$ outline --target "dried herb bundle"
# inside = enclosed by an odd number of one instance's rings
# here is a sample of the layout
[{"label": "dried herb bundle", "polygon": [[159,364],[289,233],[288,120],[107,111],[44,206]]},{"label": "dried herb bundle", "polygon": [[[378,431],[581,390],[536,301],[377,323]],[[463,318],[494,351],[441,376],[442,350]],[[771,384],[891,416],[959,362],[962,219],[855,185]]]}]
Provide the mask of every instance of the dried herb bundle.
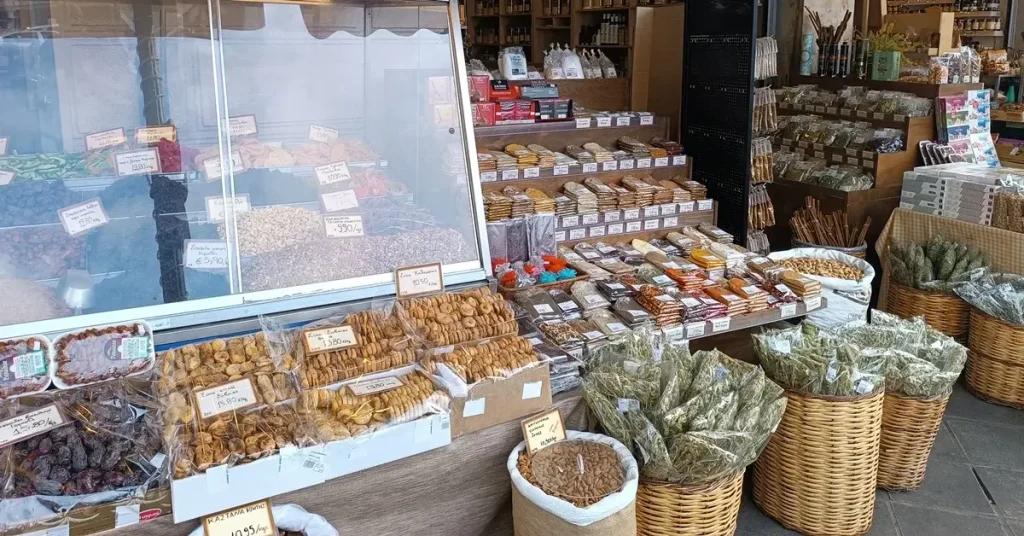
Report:
[{"label": "dried herb bundle", "polygon": [[857,346],[845,343],[832,333],[820,331],[809,324],[803,326],[777,330],[767,330],[762,334],[753,335],[755,349],[769,378],[788,389],[829,396],[854,396],[873,392],[884,385],[885,357],[863,353]]},{"label": "dried herb bundle", "polygon": [[945,240],[941,234],[936,234],[928,242],[903,244],[897,242],[889,245],[888,256],[892,276],[899,284],[928,291],[951,293],[956,286],[964,282],[978,279],[986,272],[989,265],[983,251],[973,245],[966,245],[956,241]]},{"label": "dried herb bundle", "polygon": [[[624,341],[599,350],[590,363],[591,370],[583,382],[585,398],[607,433],[636,449],[643,464],[642,471],[645,477],[683,484],[695,484],[709,482],[740,470],[755,460],[778,425],[786,406],[783,389],[767,379],[760,368],[731,358],[719,351],[703,351],[690,354],[685,344],[671,343],[651,329],[640,329],[626,337]],[[652,387],[656,387],[655,396],[651,397]]]},{"label": "dried herb bundle", "polygon": [[1011,274],[996,274],[984,277],[978,280],[964,284],[955,289],[956,294],[973,306],[994,317],[1014,325],[1024,326],[1024,277]]}]

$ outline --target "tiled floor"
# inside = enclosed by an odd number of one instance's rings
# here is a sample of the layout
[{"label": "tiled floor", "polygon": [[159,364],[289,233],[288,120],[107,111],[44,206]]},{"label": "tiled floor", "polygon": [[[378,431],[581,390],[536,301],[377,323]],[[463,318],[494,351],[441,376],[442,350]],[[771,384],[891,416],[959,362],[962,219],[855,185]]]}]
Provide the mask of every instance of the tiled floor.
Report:
[{"label": "tiled floor", "polygon": [[[948,406],[945,421],[932,452],[923,486],[915,492],[889,492],[878,490],[874,521],[870,536],[1024,536],[1024,411],[988,404],[974,397],[958,384]],[[794,534],[763,514],[753,503],[748,493],[741,509],[738,532],[742,536],[770,536]]]}]

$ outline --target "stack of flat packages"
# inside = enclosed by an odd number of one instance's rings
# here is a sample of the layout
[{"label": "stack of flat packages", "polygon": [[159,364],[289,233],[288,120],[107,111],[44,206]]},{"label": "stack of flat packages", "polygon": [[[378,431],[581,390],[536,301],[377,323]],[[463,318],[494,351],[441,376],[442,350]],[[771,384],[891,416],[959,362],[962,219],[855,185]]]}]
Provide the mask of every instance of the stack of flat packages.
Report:
[{"label": "stack of flat packages", "polygon": [[707,310],[708,306],[698,296],[706,296],[701,291],[696,291],[692,293],[685,293],[680,296],[681,308],[681,315],[684,323],[688,323],[702,321],[707,318]]},{"label": "stack of flat packages", "polygon": [[715,318],[723,317],[728,315],[727,306],[711,296],[704,290],[703,290],[698,293],[693,293],[692,295],[701,301],[706,307],[704,311],[704,319],[709,320]]},{"label": "stack of flat packages", "polygon": [[691,261],[696,265],[710,274],[713,270],[724,271],[725,266],[725,262],[710,251],[705,249],[695,249],[690,256]]},{"label": "stack of flat packages", "polygon": [[679,231],[685,236],[695,241],[697,245],[697,249],[709,249],[712,242],[711,238],[698,231],[692,227],[686,226]]},{"label": "stack of flat packages", "polygon": [[701,246],[699,242],[690,237],[677,232],[670,232],[666,237],[667,240],[678,248],[679,248],[681,256],[690,256],[693,250]]},{"label": "stack of flat packages", "polygon": [[555,203],[555,212],[556,216],[573,215],[577,213],[577,203],[572,199],[565,195],[560,195],[555,197],[554,201]]},{"label": "stack of flat packages", "polygon": [[486,220],[490,222],[499,221],[509,219],[512,215],[512,199],[497,192],[486,192],[484,198]]},{"label": "stack of flat packages", "polygon": [[706,222],[702,222],[698,224],[698,230],[709,237],[717,243],[724,244],[732,243],[734,239],[732,235],[722,230],[716,226]]},{"label": "stack of flat packages", "polygon": [[665,149],[648,144],[647,147],[650,153],[652,158],[663,158],[668,156],[668,152]]},{"label": "stack of flat packages", "polygon": [[732,244],[723,244],[714,242],[710,244],[708,249],[716,256],[724,261],[727,268],[742,268],[747,257],[743,253],[736,250],[731,247]]},{"label": "stack of flat packages", "polygon": [[583,184],[593,192],[597,197],[598,212],[602,212],[616,209],[618,205],[618,195],[612,187],[606,184],[595,177],[588,177],[584,179]]},{"label": "stack of flat packages", "polygon": [[636,196],[636,205],[639,207],[646,207],[652,205],[654,201],[654,196],[655,190],[651,185],[638,178],[631,176],[627,176],[622,179],[622,186],[634,192]]},{"label": "stack of flat packages", "polygon": [[509,197],[512,201],[512,217],[518,217],[533,213],[535,212],[533,199],[529,196],[520,188],[513,186],[505,186],[502,191],[505,196]]},{"label": "stack of flat packages", "polygon": [[613,186],[613,188],[616,192],[618,197],[618,209],[626,210],[638,208],[637,203],[636,196],[634,192],[621,186]]},{"label": "stack of flat packages", "polygon": [[576,202],[577,208],[577,213],[581,215],[594,214],[598,213],[598,201],[597,197],[593,192],[583,185],[575,182],[568,182],[563,187],[566,196]]},{"label": "stack of flat packages", "polygon": [[497,159],[489,152],[477,152],[478,164],[480,172],[495,171],[497,170]]},{"label": "stack of flat packages", "polygon": [[696,292],[702,289],[707,278],[702,270],[694,264],[689,262],[681,263],[679,268],[669,268],[665,270],[666,274],[675,281],[681,290],[689,292]]},{"label": "stack of flat packages", "polygon": [[705,292],[710,296],[726,306],[727,315],[731,317],[747,313],[749,309],[747,301],[735,293],[724,287],[716,286],[706,287]]},{"label": "stack of flat packages", "polygon": [[597,161],[592,153],[579,146],[573,145],[566,146],[566,153],[582,165],[583,164],[596,163]]},{"label": "stack of flat packages", "polygon": [[502,170],[517,169],[517,159],[503,152],[491,151],[490,154],[496,161],[496,170]]},{"label": "stack of flat packages", "polygon": [[984,225],[991,225],[995,197],[1002,187],[998,185],[998,180],[1007,173],[999,168],[992,168],[975,164],[959,163],[917,168],[914,172],[905,172],[902,189],[900,207],[911,210]]},{"label": "stack of flat packages", "polygon": [[635,138],[628,136],[622,136],[617,141],[618,149],[631,153],[634,158],[650,158],[651,154],[649,148],[644,144]]},{"label": "stack of flat packages", "polygon": [[685,180],[680,177],[674,177],[672,180],[678,184],[690,193],[692,199],[697,201],[707,199],[707,191],[705,186],[697,181],[689,180]]},{"label": "stack of flat packages", "polygon": [[675,182],[668,180],[661,180],[658,184],[672,191],[672,203],[680,203],[689,202],[693,200],[690,193]]},{"label": "stack of flat packages", "polygon": [[524,146],[517,144],[508,144],[505,148],[505,153],[515,158],[518,169],[523,169],[538,166],[539,158],[537,154],[531,151]]},{"label": "stack of flat packages", "polygon": [[665,188],[660,182],[652,177],[647,177],[642,180],[654,188],[653,204],[660,205],[673,202],[673,197],[674,197],[672,189]]},{"label": "stack of flat packages", "polygon": [[780,281],[805,301],[821,296],[821,287],[820,282],[807,277],[803,274],[792,270],[782,270],[780,277]]},{"label": "stack of flat packages", "polygon": [[674,156],[683,154],[683,148],[679,143],[669,140],[665,140],[659,137],[653,137],[650,144],[654,147],[665,150],[668,155]]},{"label": "stack of flat packages", "polygon": [[557,158],[556,154],[545,147],[538,144],[530,144],[526,147],[538,156],[538,161],[537,166],[544,169],[550,169],[555,165]]},{"label": "stack of flat packages", "polygon": [[639,304],[649,311],[654,318],[655,324],[659,327],[667,327],[677,325],[681,323],[681,305],[677,300],[659,288],[653,285],[644,285],[634,298]]},{"label": "stack of flat packages", "polygon": [[556,205],[555,200],[542,191],[534,188],[527,188],[525,192],[534,202],[534,210],[538,213],[551,213],[556,211]]},{"label": "stack of flat packages", "polygon": [[747,301],[749,312],[753,313],[768,309],[769,293],[755,285],[753,281],[735,277],[729,279],[729,289],[736,294]]},{"label": "stack of flat packages", "polygon": [[612,152],[612,155],[615,160],[619,162],[627,160],[631,160],[634,158],[632,154],[626,151],[621,150],[616,150]]},{"label": "stack of flat packages", "polygon": [[598,163],[613,161],[614,157],[610,151],[599,144],[592,142],[583,144],[583,149],[584,149],[592,154]]},{"label": "stack of flat packages", "polygon": [[555,153],[555,165],[566,165],[572,167],[577,167],[581,164],[578,161],[564,153],[560,152]]}]

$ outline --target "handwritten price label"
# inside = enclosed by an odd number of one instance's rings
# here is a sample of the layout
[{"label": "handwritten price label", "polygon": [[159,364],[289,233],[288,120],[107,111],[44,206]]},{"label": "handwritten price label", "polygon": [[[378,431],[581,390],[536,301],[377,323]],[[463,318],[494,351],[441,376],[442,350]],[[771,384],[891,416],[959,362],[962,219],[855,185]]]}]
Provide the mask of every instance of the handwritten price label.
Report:
[{"label": "handwritten price label", "polygon": [[490,182],[494,182],[498,179],[496,171],[491,171],[487,172],[482,172],[480,176],[481,176],[481,182],[485,183]]},{"label": "handwritten price label", "polygon": [[201,418],[205,419],[229,411],[235,411],[256,405],[257,401],[252,382],[250,378],[245,378],[240,380],[201,390],[195,391],[195,395]]},{"label": "handwritten price label", "polygon": [[538,178],[540,175],[540,167],[531,167],[523,169],[523,178]]},{"label": "handwritten price label", "polygon": [[[213,157],[203,161],[203,165],[208,181],[212,181],[217,180],[223,177],[223,169],[227,163],[222,167],[222,162],[220,157]],[[237,171],[244,169],[244,162],[238,150],[231,153],[231,159],[230,166],[232,170]]]},{"label": "handwritten price label", "polygon": [[532,418],[523,420],[521,424],[523,434],[529,454],[532,455],[542,448],[566,439],[565,425],[560,412],[557,408]]},{"label": "handwritten price label", "polygon": [[622,234],[624,227],[622,223],[608,225],[607,230],[607,234],[612,235]]},{"label": "handwritten price label", "polygon": [[696,323],[685,324],[686,338],[690,339],[704,336],[705,332],[706,322],[694,322]]},{"label": "handwritten price label", "polygon": [[664,167],[668,166],[669,162],[668,157],[659,157],[661,158],[656,158],[654,161],[654,166],[657,167]]},{"label": "handwritten price label", "polygon": [[715,333],[726,331],[730,328],[731,324],[731,317],[719,317],[711,320],[712,332]]},{"label": "handwritten price label", "polygon": [[582,168],[583,173],[596,173],[598,170],[598,166],[596,162],[594,163],[583,163]]},{"label": "handwritten price label", "polygon": [[519,179],[518,178],[518,169],[505,169],[507,170],[502,170],[501,175],[501,181],[515,180]]},{"label": "handwritten price label", "polygon": [[586,228],[579,228],[577,229],[573,229],[569,231],[569,240],[581,240],[586,238]]},{"label": "handwritten price label", "polygon": [[626,160],[622,160],[619,164],[619,168],[622,170],[630,170],[634,169],[635,161],[636,160],[628,159]]},{"label": "handwritten price label", "polygon": [[322,142],[331,142],[339,139],[340,133],[337,129],[313,124],[311,124],[309,130],[309,138],[311,141]]},{"label": "handwritten price label", "polygon": [[353,331],[352,327],[348,326],[333,327],[304,331],[303,335],[307,353],[312,354],[320,353],[338,349],[346,348],[357,345],[358,343]]},{"label": "handwritten price label", "polygon": [[205,536],[276,536],[278,532],[273,516],[270,501],[266,500],[207,516],[203,520]]},{"label": "handwritten price label", "polygon": [[50,405],[0,422],[0,448],[46,432],[64,424],[64,419],[56,405]]},{"label": "handwritten price label", "polygon": [[708,211],[712,210],[713,206],[713,200],[709,199],[706,199],[697,201],[697,211]]},{"label": "handwritten price label", "polygon": [[651,168],[651,158],[641,158],[636,160],[636,167],[640,169]]},{"label": "handwritten price label", "polygon": [[611,117],[605,116],[598,116],[596,120],[597,127],[611,127],[612,123]]},{"label": "handwritten price label", "polygon": [[643,209],[644,215],[645,218],[656,217],[659,215],[660,207],[656,205],[652,206],[648,206]]},{"label": "handwritten price label", "polygon": [[426,293],[439,292],[444,290],[441,262],[427,265],[400,268],[395,271],[396,288],[398,297],[403,298]]},{"label": "handwritten price label", "polygon": [[363,396],[386,391],[401,387],[405,384],[397,377],[386,377],[352,384],[348,387],[355,396]]},{"label": "handwritten price label", "polygon": [[591,118],[576,118],[576,128],[580,129],[581,128],[590,128],[592,123]]},{"label": "handwritten price label", "polygon": [[143,127],[137,129],[135,133],[135,139],[137,144],[146,145],[157,143],[162,139],[166,139],[170,141],[176,141],[176,127],[169,125],[167,126]]},{"label": "handwritten price label", "polygon": [[682,166],[686,164],[686,155],[677,155],[672,157],[672,166]]},{"label": "handwritten price label", "polygon": [[654,121],[654,116],[647,114],[640,114],[640,126],[646,126],[653,125]]},{"label": "handwritten price label", "polygon": [[821,297],[815,297],[805,300],[806,310],[809,311],[814,310],[820,307],[821,303]]},{"label": "handwritten price label", "polygon": [[630,117],[628,116],[620,116],[616,118],[616,126],[619,127],[625,127],[630,125]]},{"label": "handwritten price label", "polygon": [[780,311],[782,317],[785,318],[791,317],[796,315],[796,304],[792,303],[788,303],[781,306]]},{"label": "handwritten price label", "polygon": [[575,216],[562,216],[562,227],[566,228],[573,227],[579,225],[579,216],[573,215]]},{"label": "handwritten price label", "polygon": [[618,168],[618,163],[615,161],[608,161],[602,163],[602,171],[616,171]]},{"label": "handwritten price label", "polygon": [[679,225],[678,216],[673,216],[671,217],[667,217],[663,219],[663,228],[675,227]]},{"label": "handwritten price label", "polygon": [[645,220],[643,225],[644,230],[653,230],[659,228],[659,220]]},{"label": "handwritten price label", "polygon": [[118,146],[127,144],[128,140],[124,128],[117,128],[85,135],[85,140],[86,150],[91,151],[105,148]]},{"label": "handwritten price label", "polygon": [[327,236],[332,237],[344,238],[349,237],[358,237],[364,235],[364,229],[362,217],[358,215],[353,216],[324,216],[325,231]]},{"label": "handwritten price label", "polygon": [[597,224],[599,220],[598,214],[589,214],[587,215],[582,215],[581,221],[582,225],[588,226],[590,225]]},{"label": "handwritten price label", "polygon": [[636,219],[640,218],[640,209],[626,209],[623,213],[623,218],[627,220]]},{"label": "handwritten price label", "polygon": [[[205,198],[205,202],[208,221],[215,222],[225,221],[226,217],[226,209],[225,198],[222,196],[210,196]],[[248,212],[252,209],[248,194],[241,194],[233,197],[234,210],[236,214]]]},{"label": "handwritten price label", "polygon": [[335,212],[355,208],[359,206],[357,197],[353,189],[322,194],[323,205],[326,212]]},{"label": "handwritten price label", "polygon": [[231,137],[236,137],[254,135],[258,133],[257,121],[255,115],[246,115],[242,116],[229,117],[229,129]]},{"label": "handwritten price label", "polygon": [[315,167],[314,171],[320,185],[327,185],[351,179],[352,178],[346,162],[338,162]]},{"label": "handwritten price label", "polygon": [[185,267],[200,270],[222,270],[228,268],[228,249],[226,241],[216,240],[185,240]]},{"label": "handwritten price label", "polygon": [[116,170],[118,176],[127,176],[156,173],[160,173],[160,162],[158,150],[154,148],[144,150],[118,153],[114,155]]},{"label": "handwritten price label", "polygon": [[627,233],[640,232],[642,224],[638,221],[627,222],[625,230]]},{"label": "handwritten price label", "polygon": [[85,233],[93,229],[107,224],[109,220],[99,199],[93,199],[80,204],[65,208],[58,212],[59,218],[66,232],[71,236],[77,236]]},{"label": "handwritten price label", "polygon": [[561,164],[553,166],[553,176],[559,176],[568,175],[569,171],[569,166],[565,164]]},{"label": "handwritten price label", "polygon": [[0,170],[0,186],[6,185],[11,183],[15,177],[15,173],[10,171],[6,171]]}]

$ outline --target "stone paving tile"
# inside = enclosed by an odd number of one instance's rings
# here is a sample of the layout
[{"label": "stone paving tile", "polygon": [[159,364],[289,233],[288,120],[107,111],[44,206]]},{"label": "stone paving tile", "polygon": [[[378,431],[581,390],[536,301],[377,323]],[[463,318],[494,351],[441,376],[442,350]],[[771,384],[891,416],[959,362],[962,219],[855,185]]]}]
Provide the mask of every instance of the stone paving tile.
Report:
[{"label": "stone paving tile", "polygon": [[930,460],[922,485],[917,491],[897,492],[889,492],[892,502],[958,511],[970,513],[996,514],[970,465],[936,460]]},{"label": "stone paving tile", "polygon": [[902,536],[1011,536],[1004,529],[1000,519],[996,516],[984,516],[977,514],[958,513],[915,506],[894,502],[892,504]]},{"label": "stone paving tile", "polygon": [[967,456],[963,449],[949,428],[948,423],[944,422],[940,429],[930,455],[930,463],[937,461],[948,461],[965,463],[968,461]]},{"label": "stone paving tile", "polygon": [[1009,426],[956,418],[946,418],[950,428],[964,450],[970,462],[976,465],[1017,469],[1024,470],[1024,426]]},{"label": "stone paving tile", "polygon": [[1012,532],[1013,536],[1024,536],[1024,521],[1009,519],[1008,520],[1004,520],[1008,529]]},{"label": "stone paving tile", "polygon": [[[788,530],[760,510],[754,503],[751,495],[745,494],[741,505],[737,530],[737,536],[781,536],[798,535],[798,532]],[[900,536],[890,506],[887,492],[879,489],[876,496],[874,517],[871,530],[865,536]]]},{"label": "stone paving tile", "polygon": [[898,530],[892,503],[887,500],[883,500],[876,496],[875,511],[871,529],[866,536],[901,536]]},{"label": "stone paving tile", "polygon": [[988,403],[979,399],[968,392],[961,381],[954,385],[954,389],[947,407],[946,416],[1003,424],[1019,425],[1024,426],[1024,411]]},{"label": "stone paving tile", "polygon": [[975,469],[982,482],[995,502],[997,512],[1006,518],[1011,518],[1024,524],[1024,471],[1015,471],[1004,469],[994,469],[983,467],[979,467]]}]

